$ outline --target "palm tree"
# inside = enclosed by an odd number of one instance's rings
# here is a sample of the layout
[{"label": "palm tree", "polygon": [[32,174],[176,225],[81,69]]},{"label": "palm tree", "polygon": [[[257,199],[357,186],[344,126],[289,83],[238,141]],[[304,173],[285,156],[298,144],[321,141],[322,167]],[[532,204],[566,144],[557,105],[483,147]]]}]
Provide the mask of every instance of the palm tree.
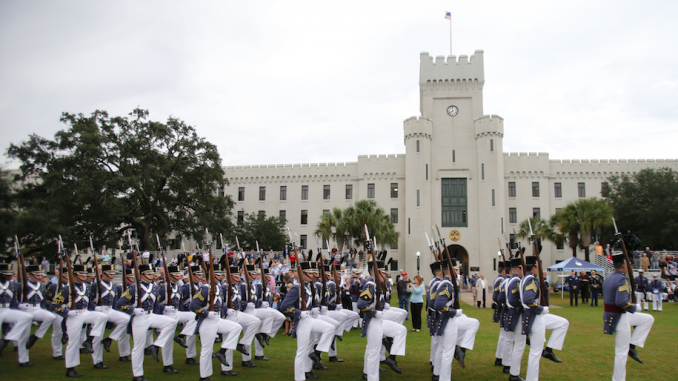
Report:
[{"label": "palm tree", "polygon": [[572,257],[578,257],[576,252],[579,239],[579,234],[580,228],[577,215],[577,210],[573,202],[563,208],[557,211],[554,216],[555,222],[555,226],[563,235],[567,234],[567,240],[569,245],[572,250]]},{"label": "palm tree", "polygon": [[[541,250],[541,241],[544,239],[548,239],[545,234],[545,232],[548,228],[548,222],[536,216],[532,216],[529,220],[540,250]],[[530,232],[529,224],[528,223],[528,218],[520,223],[519,227],[519,231],[517,232],[517,236],[522,239],[529,238]]]},{"label": "palm tree", "polygon": [[581,243],[585,251],[585,260],[590,261],[589,253],[593,231],[599,227],[606,227],[611,225],[612,209],[605,201],[591,197],[577,200],[574,204],[577,212],[577,219],[579,226],[579,234],[581,239]]},{"label": "palm tree", "polygon": [[349,222],[343,210],[335,206],[330,213],[326,213],[322,215],[320,220],[314,233],[320,236],[324,240],[328,240],[332,238],[336,241],[338,249],[342,250],[344,246],[348,243]]}]

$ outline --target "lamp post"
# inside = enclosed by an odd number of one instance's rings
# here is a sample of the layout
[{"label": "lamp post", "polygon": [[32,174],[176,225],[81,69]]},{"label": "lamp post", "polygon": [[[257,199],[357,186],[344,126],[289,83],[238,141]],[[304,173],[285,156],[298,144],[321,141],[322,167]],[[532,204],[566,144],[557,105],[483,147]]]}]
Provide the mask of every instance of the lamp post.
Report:
[{"label": "lamp post", "polygon": [[420,267],[420,257],[421,253],[419,251],[416,253],[417,257],[417,275],[419,275]]}]

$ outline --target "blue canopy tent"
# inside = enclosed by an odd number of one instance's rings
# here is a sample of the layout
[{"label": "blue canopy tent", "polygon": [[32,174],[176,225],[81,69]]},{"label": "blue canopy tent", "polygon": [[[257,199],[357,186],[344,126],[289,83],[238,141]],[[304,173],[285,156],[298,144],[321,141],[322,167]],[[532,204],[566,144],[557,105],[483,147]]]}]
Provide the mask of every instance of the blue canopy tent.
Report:
[{"label": "blue canopy tent", "polygon": [[[600,266],[592,264],[586,261],[573,257],[558,263],[547,268],[547,271],[577,271],[575,272],[596,270],[596,272],[604,272],[604,268]],[[561,299],[563,298],[564,290],[564,283],[561,287]],[[569,275],[558,275],[563,280]]]}]

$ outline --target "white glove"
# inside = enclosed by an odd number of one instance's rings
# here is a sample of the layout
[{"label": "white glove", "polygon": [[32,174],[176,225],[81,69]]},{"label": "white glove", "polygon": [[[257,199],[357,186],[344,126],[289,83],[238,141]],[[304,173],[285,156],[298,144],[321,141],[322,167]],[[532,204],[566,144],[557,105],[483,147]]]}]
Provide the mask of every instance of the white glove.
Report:
[{"label": "white glove", "polygon": [[175,310],[176,309],[172,306],[165,306],[164,311],[165,312],[174,312]]},{"label": "white glove", "polygon": [[229,316],[233,316],[235,313],[236,312],[232,309],[227,309],[227,311],[226,315]]},{"label": "white glove", "polygon": [[30,306],[30,304],[28,303],[22,303],[18,305],[18,308],[23,311],[27,310]]},{"label": "white glove", "polygon": [[310,317],[309,313],[306,311],[302,311],[300,317],[301,319],[305,319]]},{"label": "white glove", "polygon": [[70,310],[67,315],[67,316],[72,317],[76,316],[78,315],[78,311],[72,310]]},{"label": "white glove", "polygon": [[642,310],[641,304],[639,303],[635,305],[636,310],[635,310],[634,314],[636,312],[641,312]]},{"label": "white glove", "polygon": [[376,311],[374,318],[379,319],[383,319],[383,312],[381,311]]},{"label": "white glove", "polygon": [[104,310],[103,306],[95,306],[95,311],[98,312],[103,312]]},{"label": "white glove", "polygon": [[216,319],[220,316],[219,315],[217,312],[213,311],[209,311],[208,314],[208,318],[211,319]]},{"label": "white glove", "polygon": [[269,308],[269,303],[264,301],[263,303],[262,301],[262,308]]},{"label": "white glove", "polygon": [[459,317],[463,314],[463,310],[461,309],[457,309],[455,315],[455,317]]},{"label": "white glove", "polygon": [[246,309],[254,309],[255,307],[254,303],[248,302],[250,303],[247,303]]},{"label": "white glove", "polygon": [[315,317],[319,314],[319,311],[317,307],[316,308],[312,308],[311,312],[314,318]]},{"label": "white glove", "polygon": [[341,311],[343,307],[341,306],[343,305],[337,305],[335,309],[335,311]]},{"label": "white glove", "polygon": [[541,313],[538,315],[545,315],[549,314],[550,310],[549,312],[549,307],[543,307],[543,309]]},{"label": "white glove", "polygon": [[321,305],[320,312],[324,314],[327,313],[328,309],[327,306],[322,306]]},{"label": "white glove", "polygon": [[134,312],[135,315],[142,315],[144,313],[144,309],[140,308],[135,308],[133,312]]},{"label": "white glove", "polygon": [[390,304],[386,303],[384,303],[384,310],[389,310],[390,308]]}]

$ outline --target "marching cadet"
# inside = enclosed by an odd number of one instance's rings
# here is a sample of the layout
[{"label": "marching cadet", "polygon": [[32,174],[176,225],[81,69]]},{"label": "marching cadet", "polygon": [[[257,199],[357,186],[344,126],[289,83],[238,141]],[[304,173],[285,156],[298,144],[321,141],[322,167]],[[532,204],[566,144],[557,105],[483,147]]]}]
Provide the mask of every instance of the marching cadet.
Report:
[{"label": "marching cadet", "polygon": [[505,365],[503,372],[511,375],[509,379],[512,381],[520,379],[519,375],[520,371],[520,363],[522,356],[522,349],[518,358],[517,357],[518,364],[514,365],[516,361],[516,353],[522,344],[523,350],[526,343],[525,339],[521,334],[522,330],[521,328],[523,307],[520,297],[520,282],[522,278],[521,258],[511,258],[511,277],[505,282],[505,295],[508,308],[504,318],[504,328],[508,345],[507,353],[510,353],[510,365],[507,369]]},{"label": "marching cadet", "polygon": [[[232,351],[238,347],[238,340],[243,327],[239,324],[221,317],[235,314],[232,309],[228,309],[223,301],[224,291],[219,278],[223,278],[223,271],[220,264],[210,264],[210,266],[218,266],[213,269],[217,283],[214,285],[207,283],[201,286],[200,290],[193,298],[190,304],[190,310],[197,315],[198,321],[196,330],[200,335],[201,344],[200,371],[200,381],[210,381],[209,376],[213,375],[212,358],[213,350],[215,339],[218,335],[224,335],[221,345],[221,349],[213,355],[225,366],[230,366],[226,359],[226,351],[230,349]],[[214,301],[212,311],[210,307],[211,288],[215,288],[214,293]]]},{"label": "marching cadet", "polygon": [[329,354],[330,358],[329,359],[330,362],[343,362],[343,359],[339,359],[336,355],[336,338],[343,342],[343,332],[350,332],[352,326],[358,321],[359,315],[352,311],[343,309],[337,287],[331,274],[331,266],[334,266],[335,272],[340,273],[340,264],[333,264],[331,265],[325,265],[325,269],[327,289],[327,300],[328,316],[339,322],[343,321],[343,331],[340,329],[340,335],[335,336],[334,349],[331,347]]},{"label": "marching cadet", "polygon": [[507,279],[503,261],[500,261],[497,267],[498,275],[493,284],[493,291],[492,300],[493,300],[492,309],[494,310],[492,322],[499,323],[500,330],[495,357],[495,366],[502,366],[505,349],[505,344],[506,336],[503,327],[503,322],[505,299],[505,295],[501,291],[504,281]]},{"label": "marching cadet", "polygon": [[[183,331],[172,340],[186,350],[186,363],[190,365],[191,360],[195,362],[193,358],[197,355],[195,330],[197,325],[195,313],[191,311],[186,306],[190,306],[190,296],[189,285],[185,283],[186,291],[186,301],[182,300],[182,288],[180,288],[178,282],[183,279],[183,274],[178,266],[168,266],[167,270],[169,274],[166,274],[166,281],[159,286],[159,295],[155,313],[164,315],[177,321],[177,325],[181,324],[185,326]],[[170,287],[170,296],[171,300],[167,300],[167,287]]]},{"label": "marching cadet", "polygon": [[[307,311],[301,311],[301,303],[305,303],[305,308],[310,309],[312,305],[311,290],[311,283],[312,279],[307,272],[312,268],[310,262],[301,262],[297,265],[300,266],[302,277],[297,284],[293,285],[283,300],[281,309],[286,316],[292,318],[293,322],[291,330],[292,337],[297,339],[297,349],[295,358],[294,375],[295,381],[303,381],[307,379],[318,379],[319,377],[312,372],[312,361],[309,357],[309,353],[313,351],[313,342],[311,338],[312,334],[319,333],[321,336],[315,349],[322,352],[328,352],[330,348],[334,334],[335,328],[330,324],[321,320],[311,318],[311,314]],[[306,300],[301,302],[300,298],[300,287],[304,287]],[[378,339],[381,341],[381,334]]]},{"label": "marching cadet", "polygon": [[[256,286],[254,281],[250,281],[251,288],[249,288],[245,277],[241,277],[241,291],[245,291],[245,295],[248,295],[248,300],[253,301],[241,305],[245,307],[242,311],[243,313],[259,319],[259,324],[256,328],[255,338],[263,349],[265,343],[268,338],[266,334],[262,334],[262,330],[265,320],[268,325],[268,319],[272,320],[272,316],[261,312],[256,308],[257,296]],[[257,365],[251,362],[252,346],[252,342],[245,345],[247,354],[242,354],[242,361],[241,365],[244,367],[257,367]],[[243,275],[245,275],[251,279],[255,280],[256,269],[256,265],[245,265],[242,266]]]},{"label": "marching cadet", "polygon": [[362,270],[355,268],[357,269],[352,269],[352,273],[350,287],[351,296],[352,310],[359,315],[358,325],[355,325],[354,328],[362,327],[362,323],[363,319],[358,308],[358,302],[362,287],[366,281],[363,279],[361,279]]},{"label": "marching cadet", "polygon": [[[82,342],[86,350],[85,353],[93,353],[92,343],[95,337],[102,337],[104,333],[107,316],[101,312],[88,310],[91,294],[90,286],[86,281],[87,275],[87,271],[84,265],[73,265],[73,273],[75,278],[73,284],[76,296],[75,305],[76,309],[70,309],[70,293],[68,287],[62,287],[60,293],[54,297],[49,309],[66,320],[66,325],[68,336],[68,345],[66,351],[65,363],[67,370],[66,376],[75,378],[83,376],[73,369],[80,364],[80,346]],[[84,324],[92,324],[91,332],[85,341],[81,341],[82,330]],[[99,365],[95,364],[95,368],[100,369],[106,369],[107,367]]]},{"label": "marching cadet", "polygon": [[0,338],[0,354],[7,345],[9,341],[14,341],[18,347],[18,356],[21,367],[30,367],[34,365],[29,362],[28,350],[25,348],[29,338],[33,315],[18,309],[19,304],[17,297],[20,293],[21,285],[17,282],[12,280],[13,275],[12,266],[6,263],[0,263],[0,327],[4,324],[14,324],[10,331],[4,331],[4,340]]},{"label": "marching cadet", "polygon": [[658,279],[658,275],[654,274],[653,279],[649,286],[649,290],[652,292],[653,304],[653,311],[662,311],[662,301],[663,291],[664,287],[662,282]]},{"label": "marching cadet", "polygon": [[162,347],[163,366],[163,372],[170,373],[179,373],[173,367],[173,342],[172,337],[177,325],[177,321],[169,317],[153,313],[158,296],[159,287],[154,282],[155,272],[149,264],[138,265],[141,291],[141,298],[137,301],[137,293],[136,284],[131,284],[115,304],[119,311],[129,313],[134,346],[132,352],[133,381],[145,381],[143,364],[144,360],[144,352],[147,342],[147,333],[150,328],[160,330],[158,337],[150,347],[151,354],[158,363],[158,349]]},{"label": "marching cadet", "polygon": [[[456,297],[455,288],[452,283],[450,275],[453,270],[448,268],[448,261],[444,261],[440,264],[443,277],[439,283],[436,291],[436,295],[433,307],[437,312],[436,329],[436,333],[439,337],[438,349],[435,356],[433,381],[447,381],[451,380],[452,364],[455,354],[458,334],[457,319],[463,313],[462,309],[456,310],[452,307]],[[452,265],[456,266],[456,261],[451,258]]]},{"label": "marching cadet", "polygon": [[103,364],[103,349],[110,353],[110,348],[113,340],[118,342],[119,359],[131,355],[131,350],[129,340],[129,336],[126,331],[130,316],[115,309],[115,305],[117,301],[122,293],[122,288],[113,281],[115,271],[112,265],[101,265],[101,285],[102,289],[101,300],[101,306],[97,306],[95,298],[91,298],[90,303],[91,308],[106,315],[107,317],[107,322],[115,325],[114,330],[110,333],[108,338],[96,337],[93,341],[93,351],[92,355],[95,368],[106,370],[107,366]]},{"label": "marching cadet", "polygon": [[644,270],[640,269],[639,274],[635,279],[636,284],[636,288],[635,295],[639,305],[641,300],[644,301],[644,307],[645,311],[649,311],[648,305],[648,301],[647,294],[649,290],[649,282],[648,278],[644,276]]},{"label": "marching cadet", "polygon": [[[455,355],[454,357],[462,368],[465,368],[465,354],[467,349],[473,350],[476,334],[479,329],[480,324],[478,320],[474,318],[469,318],[466,314],[462,314],[455,318],[458,331],[457,340],[457,344],[455,348]],[[460,297],[459,293],[461,278],[458,272],[460,265],[454,260],[452,271],[455,271],[457,283],[457,293],[456,298]]]},{"label": "marching cadet", "polygon": [[279,329],[285,321],[285,316],[277,310],[269,307],[273,304],[273,295],[268,286],[270,278],[268,269],[264,269],[264,274],[262,275],[260,269],[256,268],[254,272],[254,277],[253,286],[254,290],[253,297],[255,308],[255,316],[261,320],[261,324],[259,336],[254,342],[255,348],[255,360],[269,361],[264,355],[264,347],[261,342],[263,341],[268,345],[270,339],[274,337]]},{"label": "marching cadet", "polygon": [[[192,313],[190,310],[190,303],[192,300],[192,296],[199,292],[201,284],[204,279],[204,274],[200,266],[192,266],[187,262],[185,281],[181,288],[181,303],[180,311]],[[189,321],[179,335],[174,338],[174,341],[181,346],[186,348],[186,358],[185,363],[188,365],[197,365],[200,363],[193,358],[198,355],[197,354],[195,330],[195,320]],[[190,278],[188,272],[192,273],[194,281],[192,285],[189,280]]]},{"label": "marching cadet", "polygon": [[[64,360],[63,351],[63,346],[67,341],[67,335],[65,331],[65,323],[63,318],[59,314],[54,314],[54,319],[52,323],[52,333],[51,340],[53,355],[52,353],[53,360]],[[57,274],[58,281],[47,286],[45,293],[45,308],[49,309],[49,307],[57,293],[58,288],[68,287],[68,275],[66,271],[61,274]]]},{"label": "marching cadet", "polygon": [[[33,316],[33,320],[41,322],[40,326],[36,332],[30,336],[26,345],[28,351],[38,340],[43,338],[46,332],[52,324],[56,317],[56,315],[46,310],[47,305],[45,299],[45,287],[42,281],[45,275],[40,265],[29,265],[25,267],[29,279],[26,284],[28,288],[27,302],[19,304],[19,309]],[[25,361],[19,360],[20,363],[28,363],[27,357]]]},{"label": "marching cadet", "polygon": [[[322,305],[322,283],[319,274],[318,266],[325,266],[317,262],[311,262],[311,268],[308,272],[312,279],[313,285],[312,293],[313,299],[311,312],[312,318],[321,320],[331,324],[334,328],[334,334],[328,355],[332,357],[336,358],[336,338],[343,333],[343,325],[345,322],[345,317],[343,314],[339,317],[343,320],[339,321],[332,318],[327,314],[328,310],[327,305]],[[313,350],[309,354],[313,362],[312,369],[323,370],[330,369],[321,364],[321,351]],[[312,335],[312,342],[314,346],[319,342],[321,335],[317,333]]]},{"label": "marching cadet", "polygon": [[[651,315],[642,313],[640,304],[632,305],[630,295],[632,291],[628,283],[627,270],[623,253],[612,256],[613,265],[616,271],[605,279],[603,284],[604,306],[604,334],[615,334],[615,355],[613,381],[622,381],[626,379],[626,363],[629,356],[642,363],[637,355],[634,342],[642,348],[655,320]],[[631,335],[631,327],[635,323],[636,328]]]}]

